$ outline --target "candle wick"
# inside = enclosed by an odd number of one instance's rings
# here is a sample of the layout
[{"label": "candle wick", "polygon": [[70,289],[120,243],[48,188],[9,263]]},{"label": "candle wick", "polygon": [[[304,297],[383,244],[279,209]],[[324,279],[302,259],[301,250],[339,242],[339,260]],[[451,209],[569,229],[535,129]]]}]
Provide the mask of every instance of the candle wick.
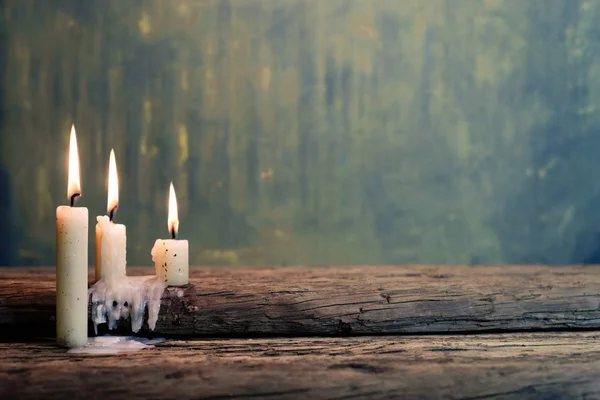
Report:
[{"label": "candle wick", "polygon": [[112,223],[113,222],[114,216],[116,213],[116,209],[117,211],[118,206],[110,210],[109,215],[109,219]]},{"label": "candle wick", "polygon": [[74,193],[70,198],[70,206],[73,207],[75,202],[75,198],[81,195],[81,193]]},{"label": "candle wick", "polygon": [[172,239],[176,239],[176,234],[175,229],[171,229],[171,235]]}]

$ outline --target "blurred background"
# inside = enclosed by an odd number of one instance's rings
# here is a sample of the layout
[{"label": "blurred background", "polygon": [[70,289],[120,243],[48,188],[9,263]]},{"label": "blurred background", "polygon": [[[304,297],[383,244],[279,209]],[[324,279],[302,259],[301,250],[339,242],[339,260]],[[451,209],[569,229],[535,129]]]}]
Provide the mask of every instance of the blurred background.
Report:
[{"label": "blurred background", "polygon": [[[54,265],[55,207],[66,203],[66,162],[69,128],[74,121],[77,129],[82,170],[83,196],[78,204],[90,208],[90,233],[94,232],[95,216],[106,213],[106,173],[110,147],[115,148],[120,177],[120,207],[116,219],[128,227],[128,265],[151,265],[150,250],[156,238],[168,238],[166,209],[169,180],[173,180],[179,199],[180,237],[190,240],[190,260],[192,264],[238,265],[439,263],[448,264],[522,263],[600,263],[600,77],[600,0],[61,0],[0,0],[0,265]],[[94,255],[94,241],[90,235],[90,261]]]}]

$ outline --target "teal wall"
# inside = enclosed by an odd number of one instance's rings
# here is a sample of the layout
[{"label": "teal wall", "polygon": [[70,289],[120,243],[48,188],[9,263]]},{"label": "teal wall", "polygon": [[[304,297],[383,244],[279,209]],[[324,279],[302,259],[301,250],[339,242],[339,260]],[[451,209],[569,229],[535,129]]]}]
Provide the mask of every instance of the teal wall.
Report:
[{"label": "teal wall", "polygon": [[166,237],[166,199],[169,180],[173,180],[179,196],[181,237],[190,240],[190,259],[193,264],[252,264],[256,265],[426,263],[571,263],[600,262],[600,94],[600,1],[590,0],[66,0],[2,0],[0,19],[0,227],[5,237],[0,245],[0,265],[53,264],[54,256],[55,206],[66,203],[66,154],[70,124],[76,122],[83,170],[83,204],[92,216],[105,213],[107,159],[111,147],[115,148],[121,181],[121,204],[117,218],[128,226],[129,264],[151,264],[149,252],[156,237]]}]

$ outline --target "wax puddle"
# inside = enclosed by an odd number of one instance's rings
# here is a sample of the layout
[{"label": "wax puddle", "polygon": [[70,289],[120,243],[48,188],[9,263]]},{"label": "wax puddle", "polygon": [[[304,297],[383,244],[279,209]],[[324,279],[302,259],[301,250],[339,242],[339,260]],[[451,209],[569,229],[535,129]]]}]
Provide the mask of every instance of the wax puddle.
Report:
[{"label": "wax puddle", "polygon": [[130,352],[134,352],[142,350],[155,348],[154,344],[166,342],[166,339],[162,338],[149,339],[129,336],[102,336],[89,338],[87,344],[84,346],[70,349],[66,353],[75,354],[114,354]]}]

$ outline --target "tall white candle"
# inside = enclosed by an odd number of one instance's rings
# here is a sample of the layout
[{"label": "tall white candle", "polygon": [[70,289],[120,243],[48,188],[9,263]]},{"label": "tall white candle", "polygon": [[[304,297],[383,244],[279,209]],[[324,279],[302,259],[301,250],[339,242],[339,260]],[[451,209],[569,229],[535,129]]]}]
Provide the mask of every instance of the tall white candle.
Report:
[{"label": "tall white candle", "polygon": [[118,176],[114,152],[111,148],[109,163],[108,190],[107,211],[110,216],[98,216],[96,228],[96,263],[95,272],[96,280],[105,279],[118,279],[126,276],[126,229],[125,225],[119,224],[115,224],[113,220],[119,204],[118,181]]},{"label": "tall white candle", "polygon": [[170,186],[169,197],[168,226],[172,239],[157,239],[151,252],[152,258],[155,264],[156,275],[162,281],[171,286],[182,286],[189,283],[189,257],[188,240],[176,240],[179,224],[176,197],[172,182]]},{"label": "tall white candle", "polygon": [[83,207],[73,207],[75,198],[81,195],[80,172],[75,127],[71,128],[69,155],[68,184],[68,197],[70,201],[70,206],[58,206],[57,211],[56,264],[56,325],[57,345],[67,347],[78,347],[87,344],[88,307],[88,209]]}]

